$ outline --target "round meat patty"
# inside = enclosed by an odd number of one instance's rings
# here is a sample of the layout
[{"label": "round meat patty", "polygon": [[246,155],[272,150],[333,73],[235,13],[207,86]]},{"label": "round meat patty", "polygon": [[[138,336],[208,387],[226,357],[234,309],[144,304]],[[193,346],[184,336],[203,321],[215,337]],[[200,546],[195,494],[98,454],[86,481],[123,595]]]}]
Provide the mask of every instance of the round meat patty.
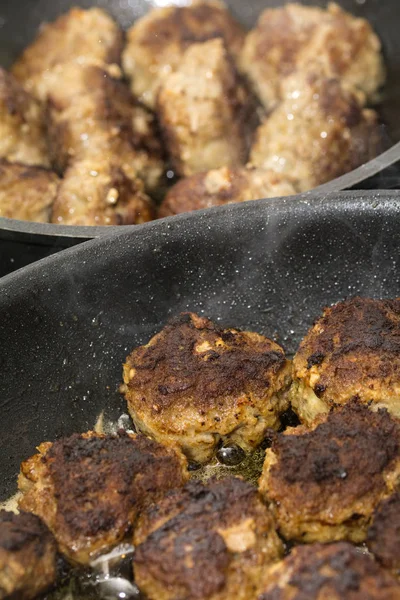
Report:
[{"label": "round meat patty", "polygon": [[308,546],[298,546],[282,561],[271,567],[265,574],[265,581],[264,590],[257,600],[400,600],[400,587],[394,578],[380,567],[372,558],[350,544],[344,542],[329,545],[315,544]]},{"label": "round meat patty", "polygon": [[380,503],[374,515],[373,522],[368,532],[367,543],[370,550],[381,565],[386,568],[392,570],[394,574],[400,577],[400,491]]},{"label": "round meat patty", "polygon": [[26,513],[17,514],[0,509],[0,600],[29,600],[34,598],[39,594],[45,591],[56,581],[56,544],[53,536],[45,525],[37,516]]},{"label": "round meat patty", "polygon": [[97,554],[107,551],[125,539],[130,532],[140,509],[167,490],[184,484],[188,477],[185,458],[171,448],[166,448],[143,436],[130,434],[121,431],[116,435],[105,435],[92,432],[76,434],[53,443],[47,442],[40,445],[36,454],[22,464],[18,483],[22,496],[18,503],[21,509],[39,515],[54,534],[60,550],[72,563],[88,564]]},{"label": "round meat patty", "polygon": [[250,200],[287,196],[296,194],[296,190],[290,178],[280,175],[274,171],[252,168],[243,168],[233,169],[227,166],[204,173],[199,173],[187,178],[183,179],[173,186],[166,196],[160,207],[158,217],[170,216],[184,212]]},{"label": "round meat patty", "polygon": [[158,503],[149,507],[140,517],[134,538],[136,549],[134,559],[135,581],[150,600],[233,600],[249,600],[255,597],[262,571],[283,554],[283,546],[276,533],[273,519],[254,486],[237,478],[228,478],[218,481],[210,479],[206,486],[194,480],[180,490],[170,492]]},{"label": "round meat patty", "polygon": [[279,428],[281,415],[288,407],[286,391],[290,382],[290,364],[280,346],[257,333],[220,328],[209,320],[191,313],[184,313],[170,321],[162,331],[152,338],[148,344],[135,349],[128,357],[124,366],[124,391],[132,418],[137,428],[161,442],[178,444],[189,458],[199,463],[208,462],[221,441],[236,444],[249,451],[254,449],[261,443],[268,428]]},{"label": "round meat patty", "polygon": [[248,78],[257,94],[268,111],[275,107],[284,96],[282,83],[288,75],[296,71],[308,71],[310,63],[317,59],[323,67],[324,74],[328,77],[339,78],[346,86],[363,93],[370,102],[376,100],[378,91],[384,83],[386,74],[381,49],[381,43],[368,21],[355,17],[333,3],[329,3],[326,10],[297,3],[290,3],[281,8],[269,8],[262,13],[255,28],[247,35],[240,61],[241,68]]},{"label": "round meat patty", "polygon": [[374,413],[363,405],[352,402],[341,409],[317,420],[312,431],[303,426],[286,430],[285,434],[277,434],[271,446],[267,451],[262,474],[259,483],[261,492],[270,503],[277,520],[280,532],[286,539],[304,542],[327,542],[347,539],[357,543],[365,540],[374,511],[381,500],[393,493],[400,480],[400,422],[389,415],[385,408]]},{"label": "round meat patty", "polygon": [[154,9],[142,18],[136,21],[127,34],[127,43],[123,55],[123,68],[130,79],[133,93],[148,106],[154,108],[159,87],[165,76],[173,71],[180,65],[184,52],[191,44],[204,42],[210,39],[222,38],[228,49],[235,57],[240,53],[244,39],[244,30],[227,11],[223,3],[216,0],[195,0],[187,6],[171,6]]},{"label": "round meat patty", "polygon": [[293,383],[291,393],[292,406],[304,423],[311,423],[318,414],[327,412],[336,406],[344,404],[353,398],[374,408],[385,407],[395,416],[400,417],[400,299],[390,300],[379,300],[356,297],[327,308],[302,341],[293,361]]}]

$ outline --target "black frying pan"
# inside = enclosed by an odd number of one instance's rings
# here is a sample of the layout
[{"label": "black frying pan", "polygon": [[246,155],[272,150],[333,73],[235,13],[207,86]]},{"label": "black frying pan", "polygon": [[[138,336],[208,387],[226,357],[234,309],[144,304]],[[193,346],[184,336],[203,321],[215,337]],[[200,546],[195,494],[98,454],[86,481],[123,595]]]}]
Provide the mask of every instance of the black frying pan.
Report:
[{"label": "black frying pan", "polygon": [[192,213],[158,221],[83,244],[9,275],[0,281],[0,473],[0,500],[15,492],[19,462],[31,455],[39,442],[93,427],[98,414],[104,407],[110,419],[119,416],[126,408],[117,390],[121,377],[121,364],[134,346],[148,341],[170,316],[189,309],[206,315],[226,325],[252,329],[278,338],[288,352],[293,354],[299,341],[323,306],[355,294],[379,297],[400,296],[400,194],[393,192],[342,192],[328,199],[315,195],[245,203]]},{"label": "black frying pan", "polygon": [[[398,0],[336,0],[339,4],[356,15],[367,18],[375,28],[383,42],[389,78],[380,111],[386,126],[388,136],[393,146],[389,151],[366,165],[322,187],[320,192],[336,191],[362,185],[363,181],[381,172],[400,159],[400,113],[398,109],[400,102],[400,37],[398,33],[400,24],[400,13]],[[21,0],[4,2],[0,2],[0,64],[9,66],[15,58],[34,37],[40,24],[44,21],[51,21],[77,3],[85,8],[94,4],[106,8],[124,27],[128,27],[136,18],[141,16],[154,6],[166,4],[164,1],[152,0]],[[93,227],[80,227],[36,224],[0,218],[0,276],[37,259],[84,240],[110,233],[105,228]],[[240,21],[248,27],[252,26],[263,9],[269,6],[281,6],[285,0],[225,0]],[[324,6],[328,3],[324,0],[306,0],[305,4]],[[390,183],[386,183],[381,187],[389,187]]]}]

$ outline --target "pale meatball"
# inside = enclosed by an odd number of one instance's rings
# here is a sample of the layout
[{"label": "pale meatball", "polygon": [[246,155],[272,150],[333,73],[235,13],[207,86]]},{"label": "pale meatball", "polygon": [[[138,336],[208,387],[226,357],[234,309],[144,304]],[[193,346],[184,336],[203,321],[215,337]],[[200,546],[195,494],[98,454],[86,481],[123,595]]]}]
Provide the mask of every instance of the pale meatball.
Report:
[{"label": "pale meatball", "polygon": [[273,519],[254,486],[237,478],[228,478],[219,481],[211,480],[205,485],[199,482],[191,482],[182,489],[168,493],[161,501],[151,507],[140,517],[134,538],[136,549],[134,559],[135,581],[149,600],[227,600],[249,600],[255,597],[261,575],[264,569],[283,555],[283,546],[276,532]]},{"label": "pale meatball", "polygon": [[124,391],[130,413],[138,429],[164,443],[174,442],[178,444],[189,458],[199,463],[207,462],[212,456],[221,441],[237,444],[247,451],[255,449],[262,441],[268,428],[279,429],[281,413],[288,408],[286,393],[290,380],[290,364],[280,346],[257,333],[220,328],[208,319],[191,313],[184,313],[169,322],[148,344],[135,349],[128,357],[124,366]]},{"label": "pale meatball", "polygon": [[309,63],[317,59],[321,62],[325,76],[337,78],[354,90],[362,92],[370,102],[377,99],[377,93],[385,81],[385,72],[380,41],[368,21],[353,16],[333,3],[329,3],[327,9],[318,8],[292,3],[280,8],[267,9],[261,15],[256,26],[247,36],[241,56],[240,66],[249,79],[255,91],[268,111],[274,108],[285,95],[282,89],[282,83],[286,77],[295,71],[308,71]]},{"label": "pale meatball", "polygon": [[293,384],[291,392],[292,407],[303,423],[311,423],[318,414],[328,412],[335,407],[345,404],[354,398],[375,410],[382,406],[395,416],[400,417],[400,299],[390,300],[379,300],[356,297],[325,309],[322,316],[318,319],[302,341],[293,361]]},{"label": "pale meatball", "polygon": [[328,545],[316,544],[308,546],[297,546],[284,560],[269,568],[264,577],[265,581],[264,590],[257,600],[400,600],[400,588],[395,579],[377,564],[372,558],[350,544],[342,542]]},{"label": "pale meatball", "polygon": [[177,7],[171,6],[151,10],[148,14],[134,23],[127,34],[127,43],[123,55],[123,67],[130,79],[133,93],[149,106],[154,108],[159,87],[165,76],[179,67],[185,50],[193,43],[205,41],[216,38],[222,38],[230,52],[235,56],[239,55],[244,39],[244,30],[229,13],[222,2],[214,0],[205,1],[195,0],[188,6]]},{"label": "pale meatball", "polygon": [[1,510],[0,515],[0,600],[31,600],[39,594],[44,592],[56,581],[56,544],[54,538],[44,523],[34,515],[26,513],[17,514]]},{"label": "pale meatball", "polygon": [[318,67],[309,72],[299,72],[286,79],[283,101],[272,113],[257,130],[249,161],[256,166],[275,170],[280,174],[290,176],[296,180],[300,191],[306,191],[354,169],[378,155],[383,150],[382,135],[376,111],[362,108],[356,95],[342,86],[339,80],[325,78]]},{"label": "pale meatball", "polygon": [[80,64],[105,64],[120,63],[123,41],[122,31],[109,15],[104,11],[98,8],[92,8],[85,10],[75,7],[52,23],[43,25],[33,43],[28,46],[13,66],[12,71],[15,76],[24,86],[28,90],[40,99],[45,100],[47,96],[47,85],[46,80],[48,73],[57,65],[75,61]]},{"label": "pale meatball", "polygon": [[22,463],[18,484],[22,495],[19,504],[19,508],[40,516],[55,536],[60,551],[73,563],[87,564],[98,554],[111,549],[129,535],[139,512],[148,503],[156,499],[166,490],[183,485],[188,477],[185,458],[171,448],[164,447],[143,436],[138,436],[120,431],[117,435],[105,435],[92,432],[77,434],[56,441],[42,443],[38,448],[38,453]]},{"label": "pale meatball", "polygon": [[235,168],[224,167],[203,173],[199,173],[183,179],[173,186],[166,196],[159,209],[159,217],[171,216],[179,213],[257,199],[287,196],[296,194],[296,190],[290,178],[279,174],[274,171],[254,168]]},{"label": "pale meatball", "polygon": [[28,93],[22,87],[15,78],[0,67],[0,158],[5,158],[12,162],[20,162],[29,165],[48,167],[50,163],[45,134],[45,121],[43,111],[39,103]]},{"label": "pale meatball", "polygon": [[42,222],[49,222],[53,203],[60,183],[56,174],[44,168],[28,166],[0,160],[0,217]]},{"label": "pale meatball", "polygon": [[243,164],[247,160],[250,133],[253,122],[250,118],[250,99],[221,40],[217,39],[200,44],[194,44],[186,51],[177,70],[165,79],[160,89],[157,102],[157,108],[166,146],[170,154],[173,167],[178,175],[185,176],[226,165],[234,167]]},{"label": "pale meatball", "polygon": [[326,542],[346,540],[358,543],[364,541],[375,510],[381,500],[390,496],[398,484],[400,473],[400,422],[389,415],[385,408],[375,412],[354,401],[316,422],[310,431],[304,426],[287,430],[285,434],[277,435],[267,452],[260,482],[260,491],[270,503],[281,533],[287,539],[302,542]]}]

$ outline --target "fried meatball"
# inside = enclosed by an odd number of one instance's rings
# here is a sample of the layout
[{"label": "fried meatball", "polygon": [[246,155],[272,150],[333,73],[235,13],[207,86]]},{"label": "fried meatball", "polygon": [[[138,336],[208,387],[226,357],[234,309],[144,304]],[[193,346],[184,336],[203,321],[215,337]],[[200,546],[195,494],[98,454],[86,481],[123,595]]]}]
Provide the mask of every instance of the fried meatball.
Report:
[{"label": "fried meatball", "polygon": [[204,1],[195,0],[188,6],[177,7],[173,6],[155,9],[133,24],[127,35],[127,43],[123,55],[123,67],[131,82],[133,93],[149,106],[154,108],[159,87],[166,76],[180,66],[184,52],[191,44],[203,42],[215,38],[222,38],[230,52],[235,56],[239,54],[244,41],[244,31],[226,9],[223,3],[213,0]]},{"label": "fried meatball", "polygon": [[385,407],[395,416],[400,417],[400,299],[390,300],[379,300],[356,297],[327,308],[302,341],[293,361],[293,383],[290,395],[293,408],[303,423],[311,423],[318,414],[327,412],[337,405],[342,405],[354,398],[363,403],[369,404],[374,409]]},{"label": "fried meatball", "polygon": [[80,64],[105,64],[120,63],[123,41],[122,31],[109,15],[99,8],[92,8],[85,10],[75,7],[54,22],[42,26],[37,37],[32,44],[28,46],[13,66],[12,71],[15,76],[24,86],[28,90],[42,100],[46,99],[48,90],[46,80],[49,72],[57,65],[75,61]]},{"label": "fried meatball", "polygon": [[251,101],[221,40],[216,39],[200,44],[194,44],[186,51],[177,70],[166,77],[160,89],[157,101],[157,108],[166,146],[176,173],[182,176],[188,176],[203,171],[224,166],[237,166],[244,163],[247,158],[252,121],[249,117]]},{"label": "fried meatball", "polygon": [[28,166],[9,162],[0,159],[0,217],[4,217],[31,221],[44,222],[49,222],[52,205],[58,189],[59,184],[59,180],[56,174],[44,168]]},{"label": "fried meatball", "polygon": [[317,544],[296,547],[284,560],[269,568],[265,575],[265,581],[264,590],[257,600],[400,600],[400,588],[395,579],[381,568],[372,558],[350,544],[342,542],[328,545]]},{"label": "fried meatball", "polygon": [[44,114],[40,105],[30,94],[25,91],[15,78],[0,67],[0,158],[5,158],[13,162],[21,162],[27,164],[48,167],[50,163],[45,134]]},{"label": "fried meatball", "polygon": [[226,166],[219,169],[193,175],[180,181],[171,188],[161,205],[159,211],[159,217],[165,217],[184,212],[244,201],[294,195],[296,190],[290,178],[279,174],[274,171],[254,168],[241,168],[233,169]]},{"label": "fried meatball", "polygon": [[396,575],[400,577],[400,492],[398,491],[386,500],[382,501],[375,512],[373,522],[368,532],[367,543],[368,547],[375,557],[384,567],[393,571]]},{"label": "fried meatball", "polygon": [[108,159],[99,155],[98,157],[73,162],[65,173],[60,185],[53,205],[51,222],[56,224],[77,225],[119,225],[140,224],[152,220],[155,215],[154,205],[143,189],[143,182],[139,179],[129,178],[119,164],[110,163]]},{"label": "fried meatball", "polygon": [[144,181],[147,190],[152,191],[159,185],[164,169],[161,144],[159,139],[154,116],[146,109],[133,99],[126,85],[108,71],[98,66],[69,63],[56,67],[48,77],[48,113],[50,146],[53,160],[57,169],[62,173],[72,161],[90,157],[94,154],[102,154],[111,161],[118,162],[126,174],[132,178],[139,177]]},{"label": "fried meatball", "polygon": [[290,382],[290,364],[280,346],[257,333],[220,328],[209,320],[192,313],[184,313],[170,321],[148,344],[135,349],[127,358],[124,368],[124,390],[131,416],[138,429],[161,442],[173,441],[178,444],[189,458],[200,463],[208,462],[220,441],[237,444],[245,450],[252,450],[260,444],[268,428],[279,428],[280,415],[288,406],[286,391]]},{"label": "fried meatball", "polygon": [[20,600],[30,600],[47,589],[54,583],[56,576],[56,544],[52,535],[44,523],[34,515],[26,513],[15,514],[1,509],[0,514],[0,600],[5,600],[13,598]]},{"label": "fried meatball", "polygon": [[283,554],[283,546],[276,533],[273,519],[254,486],[237,478],[228,478],[218,481],[210,480],[206,486],[197,481],[192,481],[181,490],[170,492],[157,504],[152,506],[140,517],[134,540],[136,547],[134,562],[135,581],[150,600],[210,599],[215,600],[247,600],[254,598],[262,571]]},{"label": "fried meatball", "polygon": [[143,436],[121,432],[115,435],[96,434],[92,432],[76,434],[53,443],[45,442],[38,447],[38,453],[22,464],[18,484],[23,495],[19,502],[20,508],[40,516],[54,534],[61,552],[72,562],[86,564],[97,554],[108,550],[126,538],[132,528],[139,510],[170,488],[182,485],[187,479],[186,461],[182,455],[171,448],[164,447]]},{"label": "fried meatball", "polygon": [[288,75],[296,71],[308,71],[310,61],[317,59],[321,62],[326,76],[338,78],[350,87],[365,94],[369,101],[377,100],[377,92],[386,79],[380,41],[367,20],[355,17],[331,2],[326,10],[320,8],[291,3],[283,7],[268,9],[262,13],[256,27],[247,35],[240,60],[241,69],[248,77],[255,91],[268,111],[275,107],[284,96],[282,89],[282,83]]},{"label": "fried meatball", "polygon": [[285,95],[282,102],[260,126],[255,135],[255,141],[251,151],[250,162],[256,166],[274,170],[281,174],[290,176],[296,181],[300,191],[306,191],[318,185],[322,184],[355,168],[375,157],[383,148],[382,136],[376,111],[362,108],[356,95],[341,85],[340,80],[322,77],[319,67],[312,71],[296,73],[285,80]]},{"label": "fried meatball", "polygon": [[271,448],[267,450],[266,457],[260,481],[260,491],[270,501],[281,532],[286,539],[304,542],[326,542],[346,539],[357,543],[364,540],[374,511],[379,502],[393,492],[400,479],[400,422],[392,417],[384,408],[374,413],[365,406],[353,401],[339,410],[317,420],[311,432],[304,426],[289,430],[284,434],[276,435]]}]

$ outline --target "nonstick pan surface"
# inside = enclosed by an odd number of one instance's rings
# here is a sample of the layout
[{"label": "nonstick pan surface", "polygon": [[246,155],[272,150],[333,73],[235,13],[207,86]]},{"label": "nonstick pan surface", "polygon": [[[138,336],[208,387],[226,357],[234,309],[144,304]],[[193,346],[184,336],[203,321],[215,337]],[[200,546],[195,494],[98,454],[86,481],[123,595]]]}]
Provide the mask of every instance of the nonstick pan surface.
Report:
[{"label": "nonstick pan surface", "polygon": [[400,195],[394,192],[343,192],[329,198],[312,195],[231,205],[153,222],[129,231],[81,244],[5,277],[0,282],[0,404],[1,408],[0,499],[4,499],[16,490],[16,478],[20,461],[31,455],[39,442],[92,428],[101,409],[113,420],[126,410],[118,391],[122,362],[133,347],[147,341],[173,315],[188,309],[208,316],[224,325],[251,329],[277,338],[289,353],[293,353],[303,335],[324,306],[353,295],[391,297],[400,296]]},{"label": "nonstick pan surface", "polygon": [[[323,186],[322,191],[336,191],[357,186],[367,178],[381,172],[400,158],[400,116],[398,108],[400,101],[400,38],[398,34],[400,22],[398,0],[337,0],[342,7],[356,15],[368,19],[376,30],[383,43],[386,64],[388,69],[388,79],[382,103],[379,110],[384,122],[390,148],[388,152],[358,169]],[[105,8],[126,28],[136,19],[155,6],[161,6],[175,2],[166,0],[19,0],[15,2],[0,2],[0,64],[8,67],[24,48],[34,37],[42,21],[51,21],[74,5],[78,4],[84,7],[95,5]],[[28,263],[86,239],[109,234],[108,228],[47,225],[17,221],[0,218],[0,276]],[[261,11],[267,7],[280,6],[285,3],[281,0],[226,0],[227,4],[238,19],[247,27],[254,25]],[[327,0],[308,0],[302,3],[317,6],[326,6]],[[176,4],[185,4],[186,0],[175,0]]]}]

